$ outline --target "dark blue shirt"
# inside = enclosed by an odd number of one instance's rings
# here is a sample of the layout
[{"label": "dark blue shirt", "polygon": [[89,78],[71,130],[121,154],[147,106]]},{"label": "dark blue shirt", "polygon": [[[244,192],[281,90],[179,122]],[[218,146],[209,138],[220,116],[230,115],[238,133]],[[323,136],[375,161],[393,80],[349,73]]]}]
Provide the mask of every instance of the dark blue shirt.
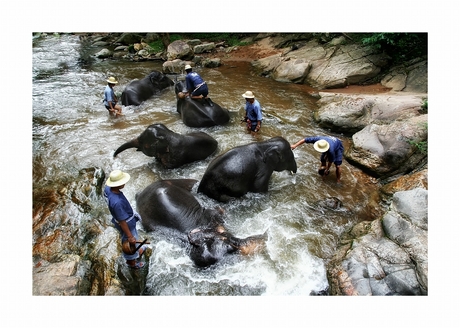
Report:
[{"label": "dark blue shirt", "polygon": [[344,149],[341,140],[335,137],[331,136],[314,136],[312,137],[307,137],[304,139],[306,144],[307,143],[314,143],[319,140],[326,140],[329,144],[329,148],[327,152],[327,157],[329,162],[336,162],[340,163],[338,165],[342,164],[341,163]]},{"label": "dark blue shirt", "polygon": [[195,72],[191,72],[187,74],[185,79],[186,81],[186,85],[187,89],[189,92],[193,92],[196,87],[200,84],[204,82],[200,75]]},{"label": "dark blue shirt", "polygon": [[[134,212],[129,202],[121,191],[118,193],[113,193],[108,185],[104,190],[104,196],[108,205],[109,210],[112,215],[112,221],[118,229],[120,229],[118,223],[119,221],[123,221],[128,219],[134,215]],[[130,230],[135,229],[136,225],[136,220],[131,220],[127,223]]]},{"label": "dark blue shirt", "polygon": [[248,101],[246,101],[245,109],[247,118],[249,118],[252,122],[257,121],[262,121],[262,113],[260,105],[258,101],[254,99],[254,101],[252,104]]}]

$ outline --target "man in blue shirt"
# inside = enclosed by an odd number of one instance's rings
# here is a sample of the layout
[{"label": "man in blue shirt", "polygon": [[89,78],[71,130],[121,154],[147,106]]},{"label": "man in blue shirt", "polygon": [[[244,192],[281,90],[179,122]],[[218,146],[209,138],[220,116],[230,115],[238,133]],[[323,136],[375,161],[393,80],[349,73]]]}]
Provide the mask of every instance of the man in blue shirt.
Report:
[{"label": "man in blue shirt", "polygon": [[108,81],[107,79],[108,84],[105,89],[104,92],[104,98],[103,102],[106,108],[109,112],[109,113],[113,113],[116,116],[122,116],[122,108],[118,105],[117,104],[118,101],[113,89],[113,87],[119,82],[113,77],[109,77]]},{"label": "man in blue shirt", "polygon": [[255,98],[253,92],[247,91],[241,96],[246,99],[245,110],[245,115],[244,120],[247,124],[247,131],[253,134],[259,132],[261,127],[261,123],[263,118],[261,108],[259,102]]},{"label": "man in blue shirt", "polygon": [[[112,222],[117,230],[121,233],[122,245],[126,240],[135,249],[139,243],[137,240],[139,236],[136,227],[136,222],[141,220],[140,215],[133,210],[129,202],[126,198],[121,190],[130,179],[130,175],[119,170],[115,170],[110,173],[109,179],[106,182],[106,186],[104,190],[104,196],[108,205],[109,210],[112,216]],[[123,255],[126,260],[127,265],[131,268],[136,269],[142,268],[145,264],[144,262],[136,261],[142,255],[146,248],[146,246],[142,246],[139,250],[132,254],[128,254],[123,251]]]},{"label": "man in blue shirt", "polygon": [[187,92],[185,96],[189,95],[193,99],[203,99],[208,102],[209,106],[214,106],[210,98],[208,98],[208,87],[205,81],[201,77],[198,73],[192,72],[192,68],[190,65],[186,65],[185,70],[187,74],[185,79],[186,83]]},{"label": "man in blue shirt", "polygon": [[298,141],[298,142],[290,146],[292,150],[304,143],[314,143],[314,149],[321,153],[321,159],[320,157],[321,164],[320,168],[318,172],[323,178],[329,174],[330,168],[333,162],[336,167],[336,175],[337,183],[340,183],[341,177],[341,167],[344,148],[341,140],[335,137],[329,136],[315,136],[311,137],[307,137]]}]

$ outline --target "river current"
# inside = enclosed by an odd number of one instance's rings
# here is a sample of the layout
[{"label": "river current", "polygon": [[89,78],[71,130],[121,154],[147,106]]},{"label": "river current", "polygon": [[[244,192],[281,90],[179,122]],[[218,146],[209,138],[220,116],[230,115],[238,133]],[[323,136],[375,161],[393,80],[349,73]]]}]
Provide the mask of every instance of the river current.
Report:
[{"label": "river current", "polygon": [[[39,38],[33,41],[32,64],[32,116],[33,180],[34,188],[42,181],[60,180],[83,168],[100,167],[108,174],[116,168],[130,173],[131,179],[123,191],[135,209],[135,194],[157,179],[190,178],[199,180],[212,158],[236,146],[280,136],[293,143],[306,136],[329,134],[314,123],[312,115],[316,107],[316,99],[310,95],[312,90],[308,86],[277,82],[271,79],[254,74],[248,62],[226,62],[218,68],[199,68],[195,69],[208,83],[212,100],[231,111],[231,119],[228,125],[208,128],[192,128],[185,126],[176,110],[176,100],[173,87],[158,94],[137,107],[131,106],[122,108],[125,116],[118,118],[110,117],[102,103],[103,93],[108,76],[115,76],[120,83],[114,89],[119,95],[130,81],[143,78],[153,70],[161,70],[162,61],[133,62],[122,60],[100,60],[90,56],[99,50],[81,42],[77,35],[65,35]],[[335,183],[335,169],[324,182],[317,173],[320,157],[311,145],[303,145],[294,150],[298,168],[297,174],[292,175],[288,172],[273,172],[268,193],[258,194],[252,193],[226,204],[221,204],[193,191],[198,200],[206,207],[221,206],[226,212],[226,228],[239,238],[267,232],[268,238],[265,250],[259,254],[247,257],[237,257],[204,270],[196,269],[182,247],[172,241],[165,240],[154,234],[141,233],[151,240],[152,254],[143,294],[150,295],[308,295],[327,291],[326,263],[333,255],[342,233],[360,220],[369,219],[369,205],[372,192],[376,189],[367,176],[344,160],[342,167],[342,185]],[[169,170],[163,168],[153,159],[131,149],[113,158],[114,149],[137,136],[152,123],[162,123],[175,132],[182,134],[198,130],[208,133],[219,142],[218,150],[208,159]],[[256,137],[246,134],[240,121],[243,116],[244,101],[242,94],[247,90],[252,90],[263,109],[264,120],[260,134]],[[344,203],[341,209],[331,209],[321,205],[322,200],[334,197]],[[92,204],[108,223],[110,215],[102,198]],[[332,134],[342,139],[346,148],[350,141],[346,136]],[[176,78],[185,79],[180,73]]]}]

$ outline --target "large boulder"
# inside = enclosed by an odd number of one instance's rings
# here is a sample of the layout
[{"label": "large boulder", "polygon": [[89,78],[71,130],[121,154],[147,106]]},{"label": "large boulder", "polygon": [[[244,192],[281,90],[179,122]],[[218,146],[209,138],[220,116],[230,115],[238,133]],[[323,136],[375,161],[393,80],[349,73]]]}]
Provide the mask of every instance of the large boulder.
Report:
[{"label": "large boulder", "polygon": [[428,295],[428,190],[419,188],[408,191],[396,192],[387,213],[380,219],[358,223],[342,236],[341,245],[332,259],[327,265],[327,274],[330,285],[330,294],[335,295]]},{"label": "large boulder", "polygon": [[427,127],[428,115],[424,114],[401,121],[396,121],[390,124],[380,125],[372,123],[353,135],[352,140],[352,145],[345,151],[344,155],[347,160],[353,164],[364,169],[371,175],[384,178],[401,173],[407,173],[413,170],[427,159],[427,153],[419,150],[416,143],[427,142],[428,134]]},{"label": "large boulder", "polygon": [[167,61],[171,61],[175,59],[189,60],[193,59],[194,53],[192,47],[186,42],[182,40],[176,40],[169,44],[167,50]]},{"label": "large boulder", "polygon": [[395,67],[382,79],[381,84],[386,87],[390,88],[394,91],[402,91],[420,93],[428,93],[428,63],[426,59],[416,59],[399,66]]},{"label": "large boulder", "polygon": [[323,128],[330,129],[335,132],[341,132],[349,134],[358,132],[371,123],[380,124],[388,124],[397,120],[401,120],[420,115],[426,94],[417,94],[389,93],[372,95],[358,94],[346,94],[323,92],[319,93],[320,98],[317,103],[318,107],[315,111],[314,116],[315,121]]},{"label": "large boulder", "polygon": [[[311,40],[298,49],[252,62],[253,67],[263,75],[269,75],[275,79],[285,82],[304,83],[320,89],[327,88],[331,88],[344,87],[350,84],[356,84],[370,80],[378,75],[383,67],[387,66],[389,57],[384,54],[378,52],[371,47],[354,44],[341,44],[342,42],[334,39],[325,44],[321,44],[316,40]],[[302,72],[302,75],[296,74],[291,74],[293,79],[287,79],[288,74],[281,72]],[[281,64],[282,68],[278,68]]]}]

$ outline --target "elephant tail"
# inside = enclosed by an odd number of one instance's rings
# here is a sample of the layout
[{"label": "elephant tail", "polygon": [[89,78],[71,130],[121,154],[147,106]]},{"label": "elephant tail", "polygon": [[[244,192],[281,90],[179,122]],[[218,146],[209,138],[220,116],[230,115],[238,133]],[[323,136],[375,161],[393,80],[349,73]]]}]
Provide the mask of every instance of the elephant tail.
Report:
[{"label": "elephant tail", "polygon": [[130,141],[125,143],[119,147],[118,148],[114,153],[113,157],[115,157],[121,152],[127,149],[132,148],[139,148],[139,142],[138,138],[135,138]]}]

